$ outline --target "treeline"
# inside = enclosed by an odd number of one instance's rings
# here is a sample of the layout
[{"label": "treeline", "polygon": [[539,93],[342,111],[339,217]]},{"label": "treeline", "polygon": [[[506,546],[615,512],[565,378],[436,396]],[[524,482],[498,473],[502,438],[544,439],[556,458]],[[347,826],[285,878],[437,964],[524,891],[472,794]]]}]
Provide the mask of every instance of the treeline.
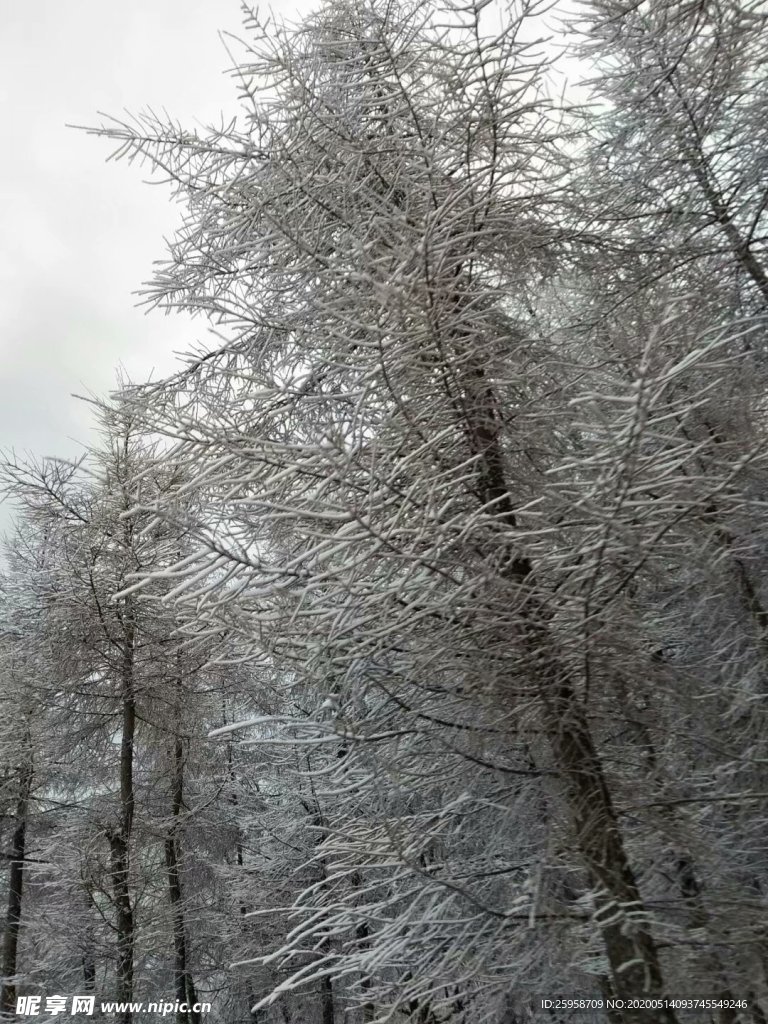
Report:
[{"label": "treeline", "polygon": [[[766,671],[768,664],[766,379],[768,16],[747,0],[593,0],[545,47],[545,12],[536,5],[343,0],[291,28],[249,10],[235,72],[241,112],[229,125],[189,131],[149,114],[93,129],[170,182],[187,213],[145,296],[151,303],[204,316],[213,340],[164,382],[127,387],[100,408],[103,441],[78,465],[6,458],[4,480],[20,511],[3,587],[1,801],[6,880],[2,1012],[12,1018],[19,994],[91,992],[117,999],[207,1000],[221,1022],[519,1024],[540,1019],[545,995],[623,1001],[596,1020],[765,1024],[768,1008]],[[578,107],[558,91],[577,57],[592,79],[590,99]],[[663,1002],[674,996],[710,997],[714,1008],[690,1014]],[[657,998],[655,1010],[630,1008],[640,994]]]}]

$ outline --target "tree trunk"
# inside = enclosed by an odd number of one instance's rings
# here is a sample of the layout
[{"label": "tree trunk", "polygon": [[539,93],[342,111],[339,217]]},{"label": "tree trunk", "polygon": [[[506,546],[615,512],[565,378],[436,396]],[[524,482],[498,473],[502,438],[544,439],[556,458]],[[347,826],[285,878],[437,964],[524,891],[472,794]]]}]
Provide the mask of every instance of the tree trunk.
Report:
[{"label": "tree trunk", "polygon": [[173,922],[175,995],[179,1003],[187,1003],[190,1008],[186,1011],[178,1010],[176,1016],[179,1024],[199,1024],[200,1014],[192,1009],[198,998],[189,968],[183,900],[183,890],[180,872],[181,846],[179,835],[179,818],[183,804],[184,760],[183,740],[180,734],[181,698],[181,674],[177,680],[177,719],[173,750],[172,803],[172,823],[165,840],[165,854],[171,910]]},{"label": "tree trunk", "polygon": [[[331,978],[324,975],[320,982],[321,1018],[323,1024],[335,1024],[335,1007],[333,985]],[[317,830],[317,836],[315,840],[316,847],[322,843],[326,835],[325,825],[321,808],[310,774],[311,804],[306,801],[302,801],[306,809],[312,816],[312,824]],[[327,880],[327,865],[324,857],[319,857],[318,862],[321,880]],[[318,946],[319,951],[325,955],[331,948],[330,940],[326,937]],[[311,773],[311,760],[307,754],[307,773]]]},{"label": "tree trunk", "polygon": [[[596,923],[601,930],[611,971],[611,983],[616,997],[626,999],[645,994],[660,994],[663,990],[663,980],[656,947],[644,918],[644,909],[637,885],[623,845],[622,837],[600,760],[595,749],[582,704],[578,699],[568,678],[562,677],[544,690],[543,698],[546,711],[546,728],[555,760],[559,767],[574,825],[577,842],[587,871],[598,892],[599,909],[595,915]],[[635,1019],[671,1022],[675,1019],[672,1011],[659,1010],[656,1014],[638,1013]],[[625,1020],[634,1020],[635,1016],[627,1010]]]},{"label": "tree trunk", "polygon": [[15,815],[16,823],[11,842],[10,872],[2,968],[3,981],[0,993],[0,1017],[15,1016],[16,1002],[16,982],[18,951],[18,942],[21,924],[26,842],[27,815],[33,774],[31,754],[19,769],[19,789]]},{"label": "tree trunk", "polygon": [[[626,999],[646,994],[660,994],[663,990],[663,979],[657,949],[645,918],[645,911],[625,848],[603,768],[592,737],[583,704],[568,670],[561,664],[545,625],[546,617],[531,587],[533,567],[529,559],[514,549],[510,539],[502,539],[510,554],[501,572],[504,579],[529,594],[521,610],[525,642],[530,654],[531,674],[538,678],[548,740],[561,778],[583,864],[598,894],[599,908],[594,917],[602,935],[611,974],[611,986],[616,997]],[[465,415],[467,437],[477,459],[479,496],[484,506],[490,509],[500,527],[515,532],[517,524],[504,469],[504,459],[499,437],[502,423],[496,397],[482,367],[474,365],[465,379]],[[672,1010],[644,1011],[635,1014],[626,1009],[623,1020],[647,1024],[673,1024],[676,1019]]]},{"label": "tree trunk", "polygon": [[90,952],[82,956],[83,983],[84,991],[89,993],[95,991],[96,966],[95,961]]},{"label": "tree trunk", "polygon": [[[120,759],[120,820],[118,828],[108,831],[112,883],[116,915],[117,945],[116,1001],[128,1003],[133,999],[134,941],[134,918],[130,892],[130,842],[133,824],[135,800],[133,770],[136,713],[135,696],[135,625],[133,600],[130,596],[125,599],[122,619],[123,633],[121,674],[122,728]],[[131,1024],[133,1011],[127,1008],[118,1014],[119,1024]]]},{"label": "tree trunk", "polygon": [[[358,946],[361,950],[370,948],[370,930],[366,921],[361,921],[357,926],[355,932]],[[375,1017],[375,1005],[367,1000],[362,1007],[362,1018],[363,1024],[367,1024]],[[351,875],[350,882],[353,889],[359,889],[362,885],[362,876],[357,870]],[[360,990],[367,994],[371,988],[371,981],[369,976],[363,975],[360,980]]]},{"label": "tree trunk", "polygon": [[331,979],[327,977],[322,977],[321,986],[322,1024],[335,1024],[334,997]]},{"label": "tree trunk", "polygon": [[[237,792],[237,776],[234,760],[231,736],[227,741],[227,755],[228,775],[232,789],[230,797],[230,802],[233,808],[237,808],[239,804]],[[258,1012],[254,1013],[250,1010],[258,1000],[253,990],[250,977],[246,977],[244,984],[248,1006],[249,1020],[255,1023],[260,1016]],[[235,851],[236,865],[241,871],[244,867],[244,856],[243,833],[238,821],[236,824],[236,834]],[[245,903],[241,902],[239,908],[242,935],[247,938],[249,927],[247,918],[249,908]],[[228,721],[228,716],[226,700],[222,704],[222,724],[226,725]],[[290,1016],[283,1000],[280,1004],[283,1015],[287,1021]]]},{"label": "tree trunk", "polygon": [[[84,939],[83,950],[81,958],[83,982],[83,992],[89,995],[95,995],[97,986],[97,948],[93,926],[89,924],[86,929]],[[85,897],[88,915],[100,916],[99,909],[94,899],[93,893],[86,888]],[[95,1003],[94,1016],[100,1016],[99,1003]]]},{"label": "tree trunk", "polygon": [[[116,998],[118,1002],[130,1002],[133,994],[133,966],[134,920],[129,888],[129,869],[130,865],[128,844],[121,832],[113,832],[109,834],[110,852],[110,863],[114,901],[116,909],[117,951]],[[124,1009],[117,1017],[122,1024],[131,1024],[132,1016],[130,1009]]]}]

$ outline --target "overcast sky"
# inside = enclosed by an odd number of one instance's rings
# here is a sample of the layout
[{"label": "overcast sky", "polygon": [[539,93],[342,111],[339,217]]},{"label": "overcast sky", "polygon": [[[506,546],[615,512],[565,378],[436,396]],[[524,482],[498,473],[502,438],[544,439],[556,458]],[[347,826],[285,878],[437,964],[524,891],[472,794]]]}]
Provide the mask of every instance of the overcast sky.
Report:
[{"label": "overcast sky", "polygon": [[[225,73],[228,59],[217,32],[241,30],[239,0],[136,0],[120,4],[97,0],[39,0],[15,3],[3,0],[0,37],[0,103],[1,133],[0,192],[3,201],[0,227],[0,448],[72,457],[89,438],[90,412],[72,393],[109,391],[115,380],[115,368],[121,363],[133,379],[146,379],[152,370],[163,373],[173,365],[173,352],[189,348],[204,332],[203,322],[137,310],[135,292],[150,275],[153,261],[165,255],[163,237],[171,234],[181,214],[165,187],[143,183],[146,173],[136,166],[107,161],[109,143],[66,127],[66,123],[96,124],[99,111],[113,113],[163,107],[183,121],[218,121],[219,112],[236,110],[236,86]],[[272,5],[290,18],[314,5],[307,0]]]}]

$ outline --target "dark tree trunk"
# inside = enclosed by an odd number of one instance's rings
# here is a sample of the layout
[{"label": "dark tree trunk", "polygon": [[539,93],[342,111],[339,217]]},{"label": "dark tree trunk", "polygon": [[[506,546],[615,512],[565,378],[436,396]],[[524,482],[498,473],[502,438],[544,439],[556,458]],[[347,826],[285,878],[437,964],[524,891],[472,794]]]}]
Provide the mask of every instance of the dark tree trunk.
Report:
[{"label": "dark tree trunk", "polygon": [[[546,627],[546,616],[532,588],[533,565],[505,538],[499,540],[509,548],[509,555],[501,572],[504,579],[521,590],[525,600],[521,608],[521,625],[533,677],[538,679],[548,739],[561,778],[583,864],[605,910],[596,914],[611,971],[610,985],[615,996],[623,998],[663,992],[663,977],[655,943],[644,919],[644,907],[626,851],[603,767],[595,746],[583,704],[568,670],[561,664]],[[463,408],[466,436],[477,460],[479,497],[483,505],[493,510],[500,529],[515,534],[517,522],[506,478],[500,436],[502,424],[496,397],[482,366],[470,367],[465,382]],[[675,1024],[675,1013],[665,1010],[633,1013],[627,1010],[623,1020],[647,1024]],[[634,917],[633,928],[626,929],[628,917]],[[467,339],[467,349],[471,352],[472,338]]]},{"label": "dark tree trunk", "polygon": [[[117,831],[109,834],[110,852],[110,864],[114,900],[116,911],[117,945],[116,998],[118,1002],[130,1002],[133,994],[133,967],[134,919],[129,887],[129,857],[128,844],[122,834]],[[117,1017],[122,1024],[131,1024],[132,1014],[131,1009],[124,1009]]]},{"label": "dark tree trunk", "polygon": [[334,998],[332,982],[330,978],[324,977],[321,982],[322,1024],[335,1024]]},{"label": "dark tree trunk", "polygon": [[[125,601],[121,619],[123,628],[121,677],[122,727],[120,758],[120,820],[117,828],[109,830],[107,834],[110,847],[110,864],[114,903],[116,910],[117,950],[116,999],[120,1002],[130,1003],[133,997],[134,947],[134,918],[130,890],[130,843],[133,824],[135,800],[133,772],[136,714],[135,691],[135,625],[133,601],[130,595]],[[118,1014],[119,1024],[132,1024],[132,1011],[128,1008]]]},{"label": "dark tree trunk", "polygon": [[184,759],[183,738],[179,735],[181,706],[181,676],[177,683],[177,732],[174,738],[172,788],[172,822],[165,840],[165,854],[170,902],[173,921],[175,996],[180,1003],[188,1003],[188,1011],[177,1010],[178,1024],[199,1024],[200,1014],[191,1008],[197,1001],[197,995],[189,967],[183,899],[183,890],[180,871],[181,845],[179,834],[179,818],[183,805]]},{"label": "dark tree trunk", "polygon": [[82,957],[83,980],[84,990],[89,993],[95,991],[96,966],[92,955],[90,953]]},{"label": "dark tree trunk", "polygon": [[[611,984],[616,997],[627,999],[646,993],[661,993],[663,988],[662,974],[655,945],[646,924],[639,923],[631,930],[625,930],[627,920],[633,916],[640,922],[644,907],[623,844],[622,837],[600,760],[595,749],[581,702],[577,698],[568,679],[562,677],[544,692],[548,735],[555,760],[560,770],[580,852],[593,884],[600,891],[606,919],[602,923],[600,909],[594,917],[601,930],[611,971]],[[672,1011],[659,1011],[656,1017],[644,1011],[637,1015],[638,1020],[674,1021]],[[625,1020],[634,1020],[633,1015],[627,1011]]]},{"label": "dark tree trunk", "polygon": [[[335,1024],[335,1003],[332,979],[324,975],[320,983],[321,1014],[322,1024]],[[320,804],[314,789],[314,785],[310,774],[311,802],[303,801],[305,807],[311,815],[312,824],[316,830],[315,846],[319,846],[325,838],[326,834],[325,825]],[[327,866],[325,858],[321,857],[318,861],[321,880],[327,880]],[[331,950],[330,940],[326,938],[319,945],[319,949],[324,955]],[[307,770],[311,773],[311,762],[308,755],[307,760]]]},{"label": "dark tree trunk", "polygon": [[16,823],[11,842],[10,872],[2,967],[3,983],[0,992],[0,1016],[14,1016],[16,1007],[16,978],[18,962],[18,942],[21,925],[26,841],[27,815],[33,775],[31,755],[19,769],[19,789],[15,815]]},{"label": "dark tree trunk", "polygon": [[[227,759],[229,780],[232,787],[230,802],[233,808],[238,808],[237,781],[233,753],[233,746],[230,738],[227,743]],[[257,1000],[252,988],[250,979],[245,979],[246,1000],[248,1004],[249,1020],[254,1024],[260,1016],[258,1012],[253,1014],[250,1009],[256,1004]],[[243,835],[238,823],[237,826],[235,849],[236,865],[242,870],[244,866],[244,858]],[[239,907],[242,933],[246,936],[248,929],[248,923],[247,919],[248,909],[247,904],[241,903]],[[226,701],[224,701],[222,708],[222,724],[227,724],[228,719]],[[288,1013],[284,999],[280,1005],[284,1016]]]},{"label": "dark tree trunk", "polygon": [[[174,983],[176,1000],[181,1003],[187,1003],[187,959],[181,884],[179,873],[179,853],[177,839],[171,834],[165,839],[165,855],[170,902],[172,910],[174,953]],[[186,1024],[189,1018],[188,1012],[178,1009],[176,1016],[180,1024]]]}]

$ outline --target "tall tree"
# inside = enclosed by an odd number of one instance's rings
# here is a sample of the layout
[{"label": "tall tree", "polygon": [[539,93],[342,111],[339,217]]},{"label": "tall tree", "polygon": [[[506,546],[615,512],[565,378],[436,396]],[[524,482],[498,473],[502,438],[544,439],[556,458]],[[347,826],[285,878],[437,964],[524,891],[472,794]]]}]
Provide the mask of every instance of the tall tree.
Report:
[{"label": "tall tree", "polygon": [[[152,294],[157,300],[206,311],[230,327],[234,339],[152,396],[151,423],[185,439],[174,452],[211,497],[200,553],[183,568],[194,583],[221,568],[238,583],[202,609],[227,610],[246,592],[244,633],[262,638],[270,620],[281,624],[265,641],[277,657],[302,657],[315,686],[334,690],[340,677],[353,703],[368,686],[394,687],[401,701],[435,677],[444,690],[507,720],[501,747],[534,775],[552,771],[560,780],[608,962],[602,989],[621,996],[663,989],[662,968],[583,693],[585,681],[573,658],[574,643],[555,626],[560,604],[552,568],[551,520],[542,528],[525,511],[548,494],[548,477],[572,452],[567,434],[548,430],[553,421],[568,425],[575,371],[553,376],[557,357],[529,311],[528,294],[537,278],[556,273],[561,232],[554,222],[567,163],[559,142],[566,132],[545,96],[542,66],[529,58],[524,39],[530,7],[520,6],[498,34],[478,7],[416,5],[397,10],[374,2],[323,11],[293,34],[251,19],[253,56],[241,71],[250,120],[223,140],[191,138],[149,121],[103,129],[126,152],[163,163],[195,210]],[[253,81],[279,98],[260,104]],[[533,711],[522,734],[516,721]],[[188,588],[199,610],[201,590]]]},{"label": "tall tree", "polygon": [[[576,112],[554,98],[535,4],[343,0],[292,28],[247,11],[245,51],[236,69],[243,109],[229,127],[186,132],[151,115],[97,130],[171,179],[189,211],[148,299],[208,316],[218,341],[168,380],[127,391],[106,415],[106,444],[81,467],[9,464],[5,470],[51,554],[32,583],[46,642],[24,633],[25,666],[41,656],[51,675],[43,706],[57,723],[67,800],[51,790],[32,714],[5,764],[11,840],[4,1006],[34,947],[54,977],[98,979],[125,1000],[160,980],[183,1002],[215,991],[222,1021],[263,1020],[518,1024],[535,1018],[546,989],[620,1001],[610,1020],[674,1022],[678,1009],[661,997],[706,992],[712,1021],[765,1024],[768,972],[765,929],[766,629],[765,207],[762,155],[766,17],[752,3],[593,0],[580,11],[581,50],[596,66],[595,105]],[[49,907],[71,897],[77,958],[30,925],[26,907]],[[108,782],[97,786],[78,761],[87,736]],[[30,834],[50,862],[26,878]],[[639,994],[657,1000],[649,1011],[631,1007]],[[178,1007],[178,1021],[195,1022],[198,1011]]]}]

